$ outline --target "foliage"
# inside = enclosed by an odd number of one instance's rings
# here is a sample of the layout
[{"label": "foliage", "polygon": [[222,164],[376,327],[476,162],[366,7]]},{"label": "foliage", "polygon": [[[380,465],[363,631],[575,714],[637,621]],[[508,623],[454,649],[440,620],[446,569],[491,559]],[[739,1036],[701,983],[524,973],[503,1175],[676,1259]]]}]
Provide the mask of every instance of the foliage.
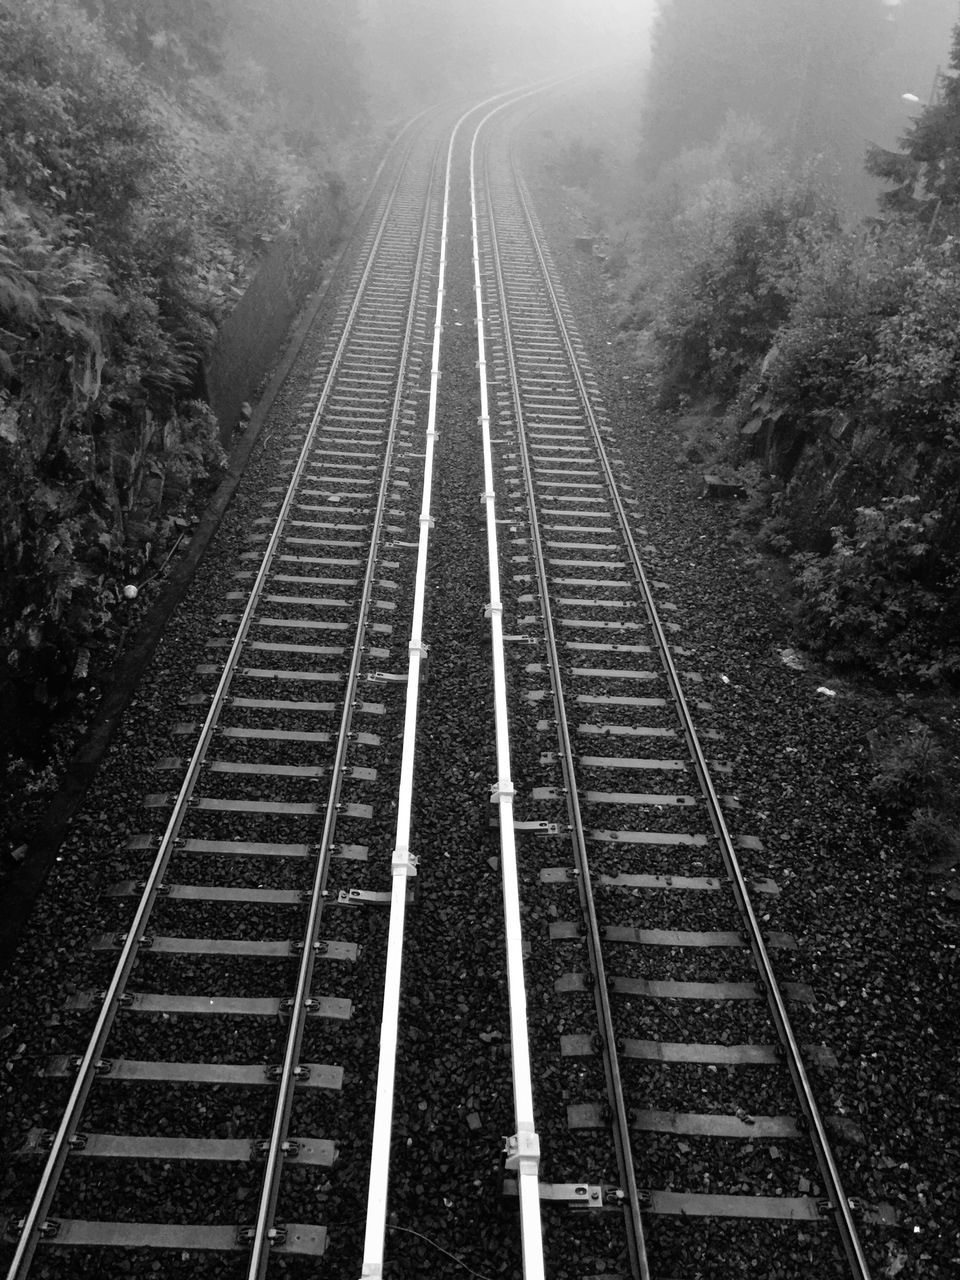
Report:
[{"label": "foliage", "polygon": [[278,125],[287,144],[302,154],[331,135],[355,128],[366,116],[366,95],[359,76],[358,17],[355,6],[339,0],[274,0],[267,6],[259,0],[229,0],[229,20],[224,23],[228,42],[256,60],[276,101]]},{"label": "foliage", "polygon": [[0,136],[0,187],[68,219],[90,244],[108,250],[127,234],[129,218],[162,157],[163,141],[158,123],[150,111],[136,76],[105,48],[99,33],[71,6],[59,0],[41,0],[27,7],[10,0],[0,0],[0,116],[5,124]]},{"label": "foliage", "polygon": [[759,471],[746,506],[751,520],[763,521],[768,542],[793,556],[808,642],[834,660],[886,678],[954,679],[960,675],[960,646],[950,627],[960,596],[960,137],[960,26],[954,32],[950,77],[907,134],[900,154],[873,147],[868,168],[894,187],[881,201],[886,216],[844,226],[840,188],[825,182],[822,164],[800,160],[857,101],[868,109],[879,91],[902,91],[900,52],[922,65],[920,46],[948,15],[942,0],[915,0],[886,25],[876,3],[788,0],[775,7],[756,0],[669,0],[660,7],[646,109],[644,158],[652,180],[638,217],[635,287],[623,324],[639,331],[638,354],[661,401],[687,407],[686,420],[712,423],[711,469],[729,476]]},{"label": "foliage", "polygon": [[673,164],[657,183],[649,216],[652,230],[646,245],[657,265],[639,287],[636,322],[649,318],[657,349],[663,399],[694,391],[730,399],[738,393],[742,379],[769,350],[771,336],[789,316],[803,261],[811,255],[828,230],[833,213],[812,178],[793,179],[772,166],[765,169],[751,159],[765,148],[764,134],[752,134],[738,121],[731,121],[713,149],[687,156],[686,165]]},{"label": "foliage", "polygon": [[947,799],[944,751],[939,741],[927,725],[918,722],[904,726],[885,726],[882,732],[871,734],[871,744],[876,770],[868,787],[871,798],[887,811],[900,815],[925,806],[942,806]]},{"label": "foliage", "polygon": [[801,594],[806,605],[805,622],[810,638],[832,661],[865,668],[886,678],[914,674],[932,680],[960,672],[960,651],[954,627],[955,610],[960,594],[960,568],[940,551],[941,512],[924,510],[915,495],[886,499],[876,507],[857,508],[852,535],[835,527],[832,553],[825,557],[804,553],[794,557]]},{"label": "foliage", "polygon": [[151,0],[151,4],[130,4],[129,0],[79,0],[82,7],[101,29],[109,32],[111,41],[136,65],[142,65],[165,78],[182,78],[218,71],[222,64],[221,34],[228,19],[228,7],[224,0]]},{"label": "foliage", "polygon": [[822,239],[816,252],[805,259],[798,278],[789,319],[772,338],[774,345],[764,371],[764,385],[771,398],[805,402],[809,413],[826,406],[839,407],[858,402],[862,381],[854,376],[876,344],[876,328],[881,317],[897,313],[903,269],[901,246],[886,239],[847,232]]},{"label": "foliage", "polygon": [[62,219],[42,218],[0,197],[0,362],[7,387],[0,395],[0,546],[5,586],[0,632],[9,670],[34,684],[41,701],[55,699],[55,685],[68,679],[75,652],[109,627],[120,582],[139,571],[147,551],[132,518],[149,493],[150,536],[159,541],[158,522],[182,504],[185,487],[205,477],[222,459],[210,411],[175,404],[174,393],[190,381],[191,363],[159,325],[156,305],[144,296],[123,298],[105,283],[106,266]]},{"label": "foliage", "polygon": [[[265,246],[291,221],[304,199],[343,208],[328,182],[318,188],[313,174],[324,171],[319,125],[298,156],[282,140],[281,85],[249,101],[234,97],[252,78],[237,73],[235,49],[245,6],[220,0],[161,0],[146,6],[123,0],[0,0],[0,329],[0,693],[12,712],[0,736],[0,747],[17,724],[25,731],[36,702],[51,708],[70,691],[74,670],[86,672],[88,651],[111,643],[123,583],[155,569],[183,525],[191,494],[215,475],[223,460],[214,416],[196,397],[199,364]],[[349,62],[345,46],[339,50],[345,76]]]},{"label": "foliage", "polygon": [[800,262],[787,319],[770,336],[766,357],[745,380],[729,415],[746,434],[741,439],[762,441],[770,469],[778,469],[787,486],[778,500],[778,516],[767,528],[781,548],[817,544],[816,521],[829,511],[841,518],[826,556],[808,550],[794,558],[809,641],[836,661],[861,666],[885,677],[912,675],[929,680],[960,673],[960,648],[952,635],[950,617],[957,600],[958,578],[954,569],[960,550],[960,264],[957,245],[949,240],[932,246],[914,226],[899,221],[867,232],[835,232],[810,242]]},{"label": "foliage", "polygon": [[877,413],[888,421],[897,421],[900,430],[908,430],[915,440],[956,449],[960,420],[960,241],[949,239],[912,256],[902,271],[900,305],[879,320],[875,358],[867,367],[872,403]]},{"label": "foliage", "polygon": [[955,865],[960,851],[960,805],[957,788],[958,768],[948,717],[937,715],[935,706],[926,708],[922,719],[910,718],[904,721],[888,718],[868,736],[875,770],[868,788],[870,799],[892,817],[904,822],[907,844],[927,862],[937,860],[948,866]]},{"label": "foliage", "polygon": [[899,153],[873,145],[867,156],[867,169],[893,187],[880,197],[881,207],[892,212],[914,216],[927,226],[932,226],[935,220],[950,229],[956,229],[956,216],[960,202],[960,24],[954,29],[950,58],[951,74],[940,77],[938,98],[924,109],[903,138]]},{"label": "foliage", "polygon": [[48,366],[60,367],[73,397],[88,398],[98,395],[104,360],[104,323],[119,312],[119,301],[103,279],[103,264],[87,249],[78,244],[78,234],[62,219],[37,219],[0,192],[0,374],[23,385],[31,381],[31,370],[46,379]]}]

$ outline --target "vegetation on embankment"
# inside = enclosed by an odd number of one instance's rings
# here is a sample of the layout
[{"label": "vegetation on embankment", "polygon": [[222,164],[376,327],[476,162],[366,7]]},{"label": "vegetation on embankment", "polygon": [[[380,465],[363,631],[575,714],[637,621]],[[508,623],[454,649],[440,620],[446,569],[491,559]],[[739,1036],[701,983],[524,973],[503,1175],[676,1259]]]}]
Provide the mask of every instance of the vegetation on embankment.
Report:
[{"label": "vegetation on embankment", "polygon": [[[777,50],[776,24],[794,4],[817,12],[836,63],[857,42],[856,17],[875,21],[880,5],[742,1],[674,0],[663,6],[651,73],[642,81],[581,95],[565,116],[544,117],[541,139],[545,177],[558,182],[606,274],[620,367],[634,370],[630,386],[673,441],[690,502],[727,489],[731,552],[785,586],[795,641],[834,666],[822,679],[879,708],[886,729],[866,742],[876,773],[867,799],[902,824],[904,855],[945,873],[960,864],[957,683],[960,670],[960,380],[960,41],[928,107],[900,102],[901,90],[929,84],[938,59],[945,62],[957,0],[905,0],[896,22],[915,16],[931,37],[931,10],[941,12],[940,46],[926,49],[931,70],[890,80],[904,119],[892,138],[877,127],[878,145],[840,154],[806,146],[794,120],[846,109],[844,81],[798,99],[786,47],[778,60],[754,62],[758,46]],[[704,67],[726,72],[726,99],[702,93]],[[853,163],[874,186],[868,202],[851,198]],[[960,879],[954,879],[946,898],[960,903]]]},{"label": "vegetation on embankment", "polygon": [[[863,159],[880,199],[853,217],[814,133],[806,148],[797,121],[820,120],[817,93],[828,94],[829,82],[804,81],[791,111],[786,62],[781,66],[783,94],[764,119],[715,112],[688,102],[670,148],[650,133],[649,120],[663,115],[649,95],[643,193],[606,265],[622,279],[620,321],[662,405],[680,408],[690,457],[737,484],[748,496],[743,515],[773,549],[790,556],[798,590],[800,621],[806,643],[836,664],[886,680],[955,681],[960,671],[960,399],[960,28],[932,103],[919,111],[897,148],[873,145]],[[705,38],[703,26],[688,22],[702,0],[673,0],[661,10],[649,91],[653,95],[684,47],[689,71]],[[879,5],[824,6],[819,39],[842,69],[843,52],[878,36]],[[763,31],[762,6],[745,53],[726,43],[724,71],[735,80],[757,74],[744,60],[758,47],[780,48],[774,31]],[[726,13],[708,5],[713,26],[726,31]],[[757,8],[752,0],[736,0],[735,9]]]},{"label": "vegetation on embankment", "polygon": [[[153,577],[189,524],[190,508],[224,461],[217,422],[203,398],[202,364],[216,335],[271,241],[298,219],[344,220],[343,184],[333,171],[343,154],[341,139],[358,128],[363,102],[351,71],[349,34],[325,13],[319,27],[300,0],[271,5],[268,42],[262,5],[215,0],[171,0],[143,7],[124,0],[0,0],[0,693],[6,712],[0,732],[0,753],[30,754],[42,728],[102,670],[124,625],[124,585]],[[309,66],[306,46],[320,50]]]}]

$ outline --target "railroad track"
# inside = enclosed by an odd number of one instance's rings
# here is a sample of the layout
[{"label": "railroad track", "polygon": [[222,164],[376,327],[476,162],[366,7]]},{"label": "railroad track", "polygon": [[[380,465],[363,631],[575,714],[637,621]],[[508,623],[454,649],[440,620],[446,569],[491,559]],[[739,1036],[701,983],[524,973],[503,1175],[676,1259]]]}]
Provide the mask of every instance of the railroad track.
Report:
[{"label": "railroad track", "polygon": [[[358,943],[336,933],[347,907],[382,898],[382,872],[364,876],[371,840],[383,840],[370,792],[397,794],[407,651],[420,642],[405,632],[414,582],[424,464],[432,306],[436,303],[443,215],[444,131],[433,128],[411,137],[394,160],[381,204],[373,213],[331,340],[291,445],[289,484],[264,498],[265,513],[250,530],[217,635],[185,701],[198,717],[174,730],[189,752],[160,760],[158,775],[175,786],[143,801],[153,822],[126,842],[127,853],[142,860],[143,874],[112,887],[111,896],[134,901],[128,928],[96,937],[93,946],[114,964],[102,990],[80,991],[66,1008],[95,1020],[84,1052],[51,1064],[49,1075],[74,1079],[58,1130],[31,1132],[25,1149],[45,1156],[43,1175],[18,1232],[9,1276],[25,1275],[39,1243],[57,1250],[120,1248],[148,1271],[143,1250],[179,1251],[182,1258],[240,1250],[248,1276],[265,1276],[271,1255],[322,1256],[328,1235],[304,1193],[342,1155],[369,1165],[369,1150],[343,1151],[356,1136],[339,1134],[323,1098],[342,1089],[343,1071],[328,1027],[352,1018],[344,970],[357,960]],[[163,1220],[134,1223],[109,1216],[148,1161]],[[250,1217],[231,1222],[210,1186],[238,1187]],[[113,1111],[121,1127],[105,1133],[94,1128],[99,1112]],[[414,869],[403,855],[394,858],[394,874]],[[152,1024],[148,1035],[130,1025],[144,1020]],[[109,1163],[107,1175],[86,1168]]]},{"label": "railroad track", "polygon": [[[662,596],[641,565],[639,513],[617,459],[594,378],[506,140],[525,94],[504,94],[460,117],[427,117],[399,140],[373,197],[309,391],[285,443],[288,479],[263,493],[208,647],[145,802],[145,820],[117,857],[128,873],[110,888],[93,946],[95,982],[67,1000],[67,1027],[80,1049],[46,1066],[63,1118],[26,1136],[19,1168],[42,1167],[5,1230],[7,1278],[154,1273],[228,1276],[416,1274],[387,1252],[410,1131],[403,1043],[414,1013],[401,988],[410,898],[422,878],[440,901],[443,877],[417,874],[419,843],[439,857],[431,822],[470,806],[468,777],[453,769],[439,789],[418,764],[417,746],[449,732],[449,702],[483,729],[470,780],[489,760],[503,927],[502,1033],[510,1054],[497,1056],[505,1146],[459,1151],[457,1197],[468,1180],[496,1224],[495,1256],[514,1258],[513,1277],[668,1278],[681,1263],[735,1271],[739,1249],[776,1260],[783,1234],[805,1232],[817,1277],[869,1275],[850,1206],[806,1069],[829,1070],[830,1056],[792,1028],[813,994],[776,977],[796,943],[769,927],[777,886],[740,871],[739,855],[761,852],[749,835],[732,835],[721,729],[695,730],[686,694],[700,683]],[[462,460],[481,474],[481,537],[462,550],[464,585],[482,567],[489,648],[464,635],[465,683],[419,696],[428,645],[455,601],[431,598],[430,563],[462,557],[444,523],[460,520]],[[485,1179],[497,1163],[521,1213],[498,1218]],[[129,1221],[130,1185],[150,1186],[151,1220]],[[436,531],[433,468],[449,482]],[[441,390],[450,351],[460,398]],[[698,723],[712,724],[710,707],[694,702]],[[469,928],[443,907],[448,932]]]},{"label": "railroad track", "polygon": [[[541,762],[540,782],[515,799],[510,781],[495,789],[501,838],[520,841],[519,868],[527,910],[555,917],[547,930],[528,932],[529,973],[557,975],[524,1000],[557,1011],[557,1025],[572,1028],[537,1048],[535,1114],[566,1117],[571,1135],[589,1135],[591,1142],[560,1144],[538,1164],[540,1199],[576,1211],[582,1236],[584,1206],[609,1207],[622,1217],[621,1274],[644,1280],[676,1262],[721,1265],[725,1248],[735,1271],[739,1249],[776,1265],[779,1224],[811,1240],[810,1261],[817,1275],[870,1275],[855,1219],[886,1220],[847,1199],[833,1142],[858,1137],[849,1120],[821,1116],[807,1066],[830,1069],[830,1051],[800,1043],[791,1008],[814,1003],[811,988],[778,978],[797,942],[767,925],[779,889],[771,880],[743,873],[740,851],[762,852],[759,840],[729,830],[740,806],[729,787],[720,729],[698,733],[692,712],[712,726],[713,708],[696,696],[702,682],[670,616],[669,586],[649,579],[637,545],[644,532],[610,432],[595,379],[508,143],[486,141],[475,148],[473,172],[477,310],[486,387],[484,422],[490,465],[491,542],[496,540],[494,493],[506,512],[510,537],[497,541],[498,564],[509,587],[498,607],[493,648],[515,672],[513,752]],[[525,1164],[513,1143],[506,1152],[507,1171]],[[514,619],[505,642],[503,615]]]}]

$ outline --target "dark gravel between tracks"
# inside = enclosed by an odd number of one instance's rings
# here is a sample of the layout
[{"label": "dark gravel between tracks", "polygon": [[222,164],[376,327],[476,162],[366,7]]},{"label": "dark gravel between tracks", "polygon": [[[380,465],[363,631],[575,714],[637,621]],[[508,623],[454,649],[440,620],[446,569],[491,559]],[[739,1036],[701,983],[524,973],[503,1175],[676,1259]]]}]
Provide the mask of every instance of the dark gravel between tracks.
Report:
[{"label": "dark gravel between tracks", "polygon": [[[950,1280],[958,1274],[960,1103],[956,1078],[960,929],[938,915],[928,877],[903,857],[896,831],[863,801],[871,770],[865,735],[886,718],[887,703],[822,671],[794,672],[775,653],[792,642],[787,611],[762,563],[732,536],[728,513],[697,500],[695,482],[677,463],[671,425],[649,408],[643,383],[616,340],[604,278],[597,264],[572,253],[577,214],[558,189],[537,185],[535,193],[624,453],[655,557],[651,566],[670,586],[688,647],[725,736],[724,756],[736,766],[731,786],[745,806],[738,826],[763,838],[765,853],[744,855],[747,872],[775,877],[782,889],[775,926],[796,933],[800,947],[784,976],[813,984],[819,998],[808,1031],[836,1051],[840,1069],[815,1076],[824,1112],[855,1116],[867,1137],[864,1149],[842,1148],[842,1169],[849,1193],[897,1205],[905,1223],[898,1232],[865,1230],[874,1275]],[[495,776],[488,696],[471,692],[489,687],[479,441],[468,255],[450,269],[435,508],[437,529],[425,639],[431,646],[422,706],[431,728],[420,750],[413,848],[421,855],[420,900],[410,916],[398,1085],[388,1276],[459,1279],[468,1273],[412,1231],[436,1240],[481,1276],[518,1278],[516,1221],[499,1208],[495,1193],[500,1136],[512,1131],[500,894],[487,791]],[[240,492],[128,713],[27,931],[6,991],[0,1061],[1,1145],[8,1150],[25,1126],[51,1121],[65,1088],[35,1075],[49,1054],[76,1049],[78,1038],[60,1007],[66,994],[99,981],[104,965],[86,946],[101,887],[118,875],[116,844],[144,824],[133,806],[158,784],[148,766],[164,753],[168,726],[185,717],[175,699],[194,679],[246,530],[270,482],[283,424],[295,415],[322,337],[312,338],[273,411]],[[355,1280],[366,1183],[361,1178],[315,1170],[307,1187],[336,1241],[326,1273],[338,1280]],[[743,1275],[808,1276],[820,1228],[805,1235],[772,1229],[771,1254],[796,1245],[796,1266],[772,1273],[762,1256],[741,1259]],[[74,1275],[194,1274],[190,1263],[139,1258]],[[605,1259],[595,1237],[589,1257],[564,1257],[548,1242],[551,1280],[577,1280]],[[0,1184],[4,1206],[22,1207],[25,1180],[12,1164]],[[369,1119],[331,1098],[340,1132],[367,1131]],[[677,1280],[719,1274],[674,1252],[669,1255]],[[159,1182],[148,1174],[128,1194],[145,1209],[156,1202]],[[451,244],[469,250],[465,208],[458,199]],[[372,919],[328,936],[376,935],[383,926]],[[375,1044],[352,1049],[358,1070],[373,1070]],[[438,807],[433,798],[440,780],[460,798]],[[306,1055],[336,1062],[340,1031],[329,1038],[333,1052]],[[834,700],[815,693],[821,682],[841,691]],[[237,1202],[246,1199],[246,1177],[237,1176]]]}]

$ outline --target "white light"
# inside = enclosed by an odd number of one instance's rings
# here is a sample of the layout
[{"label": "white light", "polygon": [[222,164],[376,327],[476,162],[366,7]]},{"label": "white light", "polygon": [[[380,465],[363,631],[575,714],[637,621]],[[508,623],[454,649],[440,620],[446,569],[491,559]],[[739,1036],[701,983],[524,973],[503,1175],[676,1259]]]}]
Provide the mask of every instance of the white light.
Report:
[{"label": "white light", "polygon": [[920,99],[917,95],[910,93],[905,93],[901,95],[902,100],[912,103],[919,103]]}]

